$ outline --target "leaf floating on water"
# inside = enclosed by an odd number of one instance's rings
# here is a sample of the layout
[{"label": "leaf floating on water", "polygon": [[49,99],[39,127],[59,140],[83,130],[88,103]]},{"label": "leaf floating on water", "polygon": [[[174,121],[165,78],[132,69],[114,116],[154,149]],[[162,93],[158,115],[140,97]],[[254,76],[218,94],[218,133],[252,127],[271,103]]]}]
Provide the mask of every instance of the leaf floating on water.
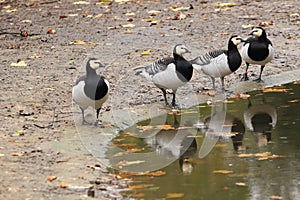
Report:
[{"label": "leaf floating on water", "polygon": [[158,125],[157,124],[156,129],[161,130],[174,130],[175,128],[170,125],[164,124],[166,125]]},{"label": "leaf floating on water", "polygon": [[236,99],[247,99],[251,96],[249,94],[245,94],[241,93],[240,95],[240,93],[236,93],[235,96]]},{"label": "leaf floating on water", "polygon": [[125,161],[121,161],[116,165],[120,167],[133,165],[138,164],[146,162],[142,160],[131,161],[127,161],[123,160]]},{"label": "leaf floating on water", "polygon": [[167,172],[163,171],[159,170],[161,171],[150,172],[145,175],[155,176],[158,177],[156,176],[161,176],[167,174],[165,173]]},{"label": "leaf floating on water", "polygon": [[213,173],[216,174],[230,174],[234,172],[230,170],[229,170],[214,170]]},{"label": "leaf floating on water", "polygon": [[244,158],[255,157],[259,160],[264,160],[278,158],[284,158],[285,156],[273,154],[270,153],[272,152],[262,152],[264,153],[248,154],[239,154],[238,157]]},{"label": "leaf floating on water", "polygon": [[295,103],[300,101],[298,99],[294,99],[294,100],[287,101],[290,103]]},{"label": "leaf floating on water", "polygon": [[283,88],[278,88],[274,87],[276,88],[265,88],[263,91],[264,93],[268,93],[273,92],[274,93],[287,92],[288,90],[292,90],[291,89]]},{"label": "leaf floating on water", "polygon": [[23,67],[27,66],[26,62],[22,60],[20,61],[19,61],[16,63],[11,63],[10,66],[15,67]]},{"label": "leaf floating on water", "polygon": [[280,196],[272,195],[270,198],[272,199],[279,200],[284,199]]},{"label": "leaf floating on water", "polygon": [[236,182],[235,185],[240,186],[246,186],[246,183],[242,182]]},{"label": "leaf floating on water", "polygon": [[184,193],[167,193],[166,199],[170,199],[183,198],[184,197]]}]

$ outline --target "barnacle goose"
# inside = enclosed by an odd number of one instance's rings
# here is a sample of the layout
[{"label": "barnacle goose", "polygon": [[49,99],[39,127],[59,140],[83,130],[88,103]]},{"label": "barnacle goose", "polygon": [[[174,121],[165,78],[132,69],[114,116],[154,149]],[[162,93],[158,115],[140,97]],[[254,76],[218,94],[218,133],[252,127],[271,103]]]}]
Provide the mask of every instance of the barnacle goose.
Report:
[{"label": "barnacle goose", "polygon": [[[141,75],[147,79],[153,82],[158,88],[162,90],[166,106],[176,107],[176,92],[178,88],[186,84],[192,78],[193,70],[191,63],[186,60],[183,55],[190,52],[187,47],[181,44],[177,44],[173,50],[173,57],[168,57],[159,59],[149,65],[135,68],[134,71],[136,71],[136,75]],[[166,95],[167,94],[166,89],[172,89],[173,98],[171,104],[168,103]]]},{"label": "barnacle goose", "polygon": [[84,112],[88,107],[92,107],[96,109],[96,119],[95,126],[104,127],[103,125],[99,123],[98,119],[100,110],[103,104],[107,99],[109,95],[109,83],[104,77],[97,74],[96,69],[100,67],[104,67],[98,59],[93,58],[89,58],[86,65],[86,75],[82,76],[78,78],[72,91],[72,97],[74,101],[78,104],[81,110],[82,114],[82,124],[89,124],[85,119]]},{"label": "barnacle goose", "polygon": [[197,71],[201,71],[205,74],[211,77],[213,85],[213,89],[217,89],[215,87],[215,78],[220,77],[221,79],[222,86],[222,90],[225,90],[224,79],[224,77],[236,71],[240,66],[242,62],[242,59],[238,50],[237,45],[244,41],[243,40],[242,38],[236,35],[234,35],[230,37],[228,44],[228,50],[220,49],[211,51],[194,59],[190,61],[193,65],[193,66]]},{"label": "barnacle goose", "polygon": [[261,76],[264,68],[266,64],[272,60],[274,56],[274,49],[271,42],[267,37],[267,35],[264,29],[260,27],[254,27],[249,35],[253,35],[247,39],[243,45],[241,52],[242,58],[245,60],[246,64],[246,70],[241,80],[244,81],[249,80],[247,73],[248,71],[249,64],[254,64],[261,65],[260,73],[258,78],[254,81],[261,82],[262,82]]}]

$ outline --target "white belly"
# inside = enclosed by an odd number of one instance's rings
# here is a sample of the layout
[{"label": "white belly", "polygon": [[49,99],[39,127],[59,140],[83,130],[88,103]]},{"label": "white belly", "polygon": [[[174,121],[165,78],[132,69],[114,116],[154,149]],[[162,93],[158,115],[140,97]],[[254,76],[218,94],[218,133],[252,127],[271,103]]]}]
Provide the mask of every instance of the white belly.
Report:
[{"label": "white belly", "polygon": [[221,54],[221,55],[217,57],[212,59],[210,63],[201,67],[202,72],[212,77],[216,77],[215,78],[219,77],[223,77],[228,75],[232,73],[228,65],[227,57],[225,54]]},{"label": "white belly", "polygon": [[159,87],[169,89],[176,89],[186,84],[187,80],[186,83],[179,79],[176,73],[175,65],[174,64],[170,64],[166,70],[158,73],[154,75],[152,79],[153,83]]},{"label": "white belly", "polygon": [[250,44],[249,43],[245,45],[244,45],[241,50],[241,55],[244,61],[250,64],[254,64],[264,66],[273,59],[274,55],[275,51],[274,53],[274,49],[271,44],[268,46],[269,52],[269,54],[267,58],[261,61],[256,61],[251,59],[248,55],[248,49]]},{"label": "white belly", "polygon": [[[97,109],[101,108],[102,104],[107,100],[109,95],[109,90],[107,93],[103,98],[95,101],[96,100],[93,100],[87,96],[85,95],[84,90],[84,85],[85,85],[84,81],[82,81],[77,84],[77,85],[73,87],[72,93],[72,97],[75,102],[83,109],[87,109],[88,107],[92,107],[96,109]],[[106,84],[108,84],[108,81],[105,80]],[[109,85],[108,86],[109,88]]]}]

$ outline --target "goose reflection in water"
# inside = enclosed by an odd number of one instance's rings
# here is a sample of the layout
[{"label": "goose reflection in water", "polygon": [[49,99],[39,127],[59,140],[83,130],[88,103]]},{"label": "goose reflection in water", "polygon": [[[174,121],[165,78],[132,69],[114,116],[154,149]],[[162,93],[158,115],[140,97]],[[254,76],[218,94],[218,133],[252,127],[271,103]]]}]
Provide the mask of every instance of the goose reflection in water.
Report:
[{"label": "goose reflection in water", "polygon": [[250,99],[248,99],[248,109],[244,111],[244,119],[246,127],[252,132],[256,135],[257,139],[258,146],[263,146],[267,145],[267,143],[271,141],[271,137],[272,131],[275,127],[277,122],[277,113],[275,108],[265,103],[265,101],[263,98],[263,104],[259,105],[253,105]]},{"label": "goose reflection in water", "polygon": [[[205,135],[205,136],[214,139],[218,138],[217,139],[221,141],[227,142],[231,140],[233,144],[233,148],[236,152],[240,153],[245,151],[245,147],[243,144],[243,140],[245,131],[245,127],[242,121],[238,118],[226,112],[225,103],[222,103],[222,110],[217,112],[215,108],[213,108],[212,114],[203,118],[201,123],[201,121],[194,125]],[[216,122],[216,121],[212,122],[211,120],[218,120],[218,118],[214,118],[215,115],[224,116],[226,116],[223,118]],[[221,125],[221,129],[220,131],[220,127]]]},{"label": "goose reflection in water", "polygon": [[194,166],[192,158],[196,153],[197,149],[197,143],[195,137],[196,133],[195,129],[191,129],[184,127],[180,127],[179,124],[176,113],[173,113],[174,119],[173,124],[171,124],[174,129],[168,130],[160,130],[157,134],[150,138],[146,139],[147,144],[153,148],[159,155],[163,156],[168,159],[173,158],[179,159],[180,168],[183,174],[187,175],[191,174]]}]

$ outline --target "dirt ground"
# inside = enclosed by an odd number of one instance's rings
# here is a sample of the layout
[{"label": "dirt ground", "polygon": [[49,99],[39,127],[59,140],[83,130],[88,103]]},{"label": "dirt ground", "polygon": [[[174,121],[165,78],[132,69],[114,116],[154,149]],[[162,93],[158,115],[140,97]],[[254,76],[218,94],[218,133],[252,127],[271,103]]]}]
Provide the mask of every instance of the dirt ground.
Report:
[{"label": "dirt ground", "polygon": [[[228,38],[233,34],[238,34],[245,38],[253,26],[263,25],[276,50],[275,59],[266,66],[262,77],[299,69],[300,43],[300,0],[275,1],[271,0],[260,1],[240,0],[226,6],[216,5],[217,1],[204,0],[184,1],[165,1],[161,0],[145,1],[130,1],[120,0],[110,1],[92,0],[88,1],[66,0],[26,0],[22,1],[12,0],[0,0],[1,91],[0,98],[0,167],[1,171],[0,182],[0,199],[74,199],[87,198],[87,190],[90,186],[101,187],[96,190],[96,197],[100,199],[123,199],[118,192],[127,187],[127,182],[112,174],[102,173],[101,166],[82,146],[75,132],[71,95],[72,86],[75,80],[83,71],[82,64],[88,55],[101,59],[107,67],[101,73],[110,81],[112,98],[104,105],[108,107],[122,107],[154,102],[162,100],[161,94],[152,84],[132,75],[132,68],[152,61],[162,56],[171,55],[174,44],[183,43],[192,51],[190,58],[214,49],[226,47]],[[190,84],[194,92],[204,87],[211,87],[210,79],[196,72]],[[244,64],[237,72],[226,78],[227,87],[239,80],[245,68]],[[258,73],[259,67],[250,67],[251,78]],[[92,184],[99,179],[100,185]],[[179,91],[178,95],[184,95],[184,91]]]}]

